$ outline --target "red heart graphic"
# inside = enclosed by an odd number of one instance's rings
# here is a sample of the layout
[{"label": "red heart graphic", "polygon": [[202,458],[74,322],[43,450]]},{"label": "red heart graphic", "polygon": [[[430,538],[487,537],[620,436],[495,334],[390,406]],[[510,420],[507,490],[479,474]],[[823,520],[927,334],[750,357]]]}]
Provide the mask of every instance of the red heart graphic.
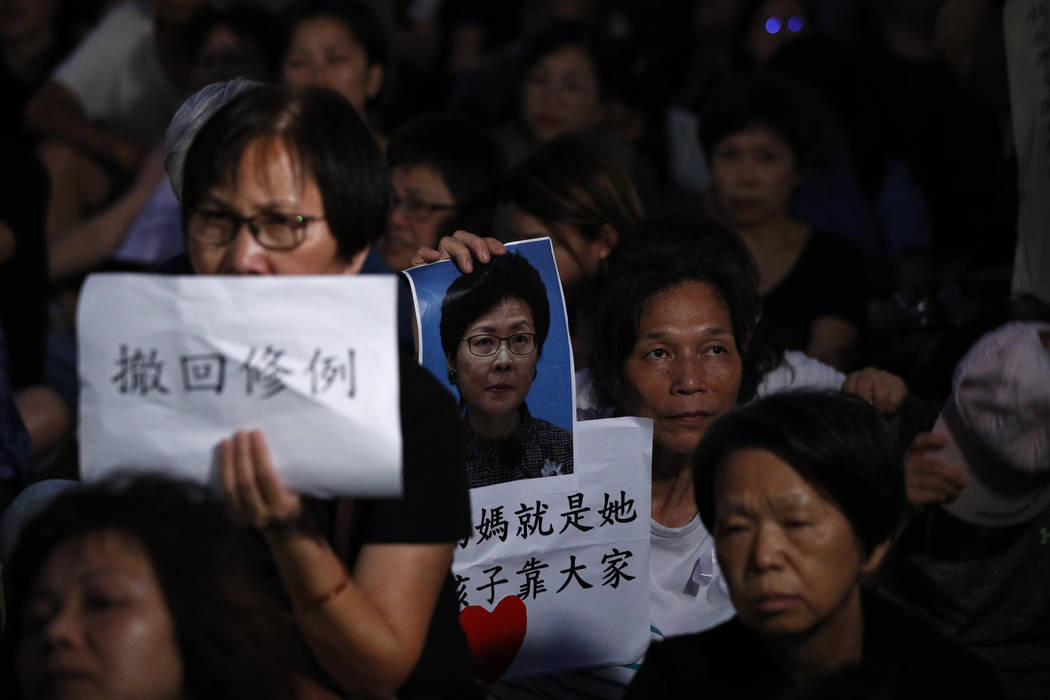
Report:
[{"label": "red heart graphic", "polygon": [[475,666],[478,677],[488,683],[496,682],[509,667],[515,658],[523,642],[527,628],[527,611],[524,602],[515,594],[503,598],[491,612],[480,606],[467,606],[461,612],[459,618],[475,660]]}]

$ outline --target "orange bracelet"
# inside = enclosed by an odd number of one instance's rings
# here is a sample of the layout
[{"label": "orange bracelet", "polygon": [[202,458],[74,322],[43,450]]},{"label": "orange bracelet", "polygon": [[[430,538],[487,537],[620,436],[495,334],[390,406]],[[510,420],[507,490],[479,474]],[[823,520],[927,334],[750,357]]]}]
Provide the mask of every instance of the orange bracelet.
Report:
[{"label": "orange bracelet", "polygon": [[302,599],[295,595],[301,607],[308,609],[322,606],[339,596],[349,585],[349,577],[345,575],[341,582],[329,591],[307,599]]}]

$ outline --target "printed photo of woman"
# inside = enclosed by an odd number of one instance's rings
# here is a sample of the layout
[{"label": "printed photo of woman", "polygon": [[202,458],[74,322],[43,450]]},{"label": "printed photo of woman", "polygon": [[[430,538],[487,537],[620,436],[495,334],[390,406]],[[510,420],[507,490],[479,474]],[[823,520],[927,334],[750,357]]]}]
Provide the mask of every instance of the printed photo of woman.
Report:
[{"label": "printed photo of woman", "polygon": [[537,367],[552,321],[547,291],[538,271],[521,255],[510,254],[476,266],[473,271],[452,281],[441,304],[440,334],[448,381],[457,389],[470,435],[467,452],[468,485],[472,488],[515,480],[573,473],[572,432],[531,414],[525,400],[538,373]]}]

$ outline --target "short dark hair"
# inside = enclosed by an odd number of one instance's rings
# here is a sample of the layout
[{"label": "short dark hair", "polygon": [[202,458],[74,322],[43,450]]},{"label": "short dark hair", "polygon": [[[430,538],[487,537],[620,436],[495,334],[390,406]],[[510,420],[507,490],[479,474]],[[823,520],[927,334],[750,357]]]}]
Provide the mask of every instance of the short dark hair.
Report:
[{"label": "short dark hair", "polygon": [[548,55],[567,47],[578,47],[586,53],[591,61],[602,98],[608,94],[610,87],[610,53],[608,41],[584,22],[570,21],[552,24],[532,37],[526,45],[523,53],[519,83],[521,85],[529,72],[538,62]]},{"label": "short dark hair", "polygon": [[643,218],[643,207],[629,176],[612,155],[602,148],[594,139],[578,134],[564,134],[541,146],[513,169],[504,185],[501,199],[548,225],[559,223],[573,225],[587,240],[596,240],[603,225],[608,224],[616,230],[623,245]]},{"label": "short dark hair", "polygon": [[765,127],[773,132],[789,146],[795,159],[797,169],[801,171],[812,165],[817,156],[817,129],[822,122],[817,119],[815,106],[819,98],[810,86],[786,75],[770,70],[734,73],[724,78],[712,89],[701,110],[699,133],[701,143],[708,161],[712,161],[714,148],[725,138],[752,127]]},{"label": "short dark hair", "polygon": [[318,17],[331,17],[342,22],[363,49],[368,66],[377,65],[386,66],[389,56],[387,32],[380,18],[371,5],[360,0],[297,0],[288,6],[281,19],[286,32],[280,53],[281,61],[286,56],[291,39],[297,25],[304,21]]},{"label": "short dark hair", "polygon": [[894,435],[874,408],[859,398],[839,392],[791,391],[771,395],[739,408],[715,421],[705,434],[694,456],[694,488],[701,519],[710,532],[715,532],[715,483],[718,470],[732,452],[748,448],[766,450],[790,465],[803,479],[838,506],[868,554],[894,534],[904,507],[903,475],[900,468],[901,454]]},{"label": "short dark hair", "polygon": [[497,190],[506,170],[506,156],[500,143],[487,132],[464,118],[449,114],[431,114],[416,117],[406,122],[392,133],[387,148],[387,161],[390,168],[423,166],[431,168],[440,175],[455,200],[457,214],[446,228],[450,231],[460,228],[484,233],[491,228]]},{"label": "short dark hair", "polygon": [[490,262],[485,264],[475,261],[473,271],[454,280],[448,289],[441,306],[440,332],[443,351],[448,359],[453,357],[466,329],[471,323],[507,298],[519,298],[528,305],[532,313],[536,336],[538,357],[541,353],[550,328],[550,308],[545,286],[539,272],[523,257],[515,252],[500,256],[493,256]]},{"label": "short dark hair", "polygon": [[306,668],[297,648],[298,635],[291,612],[280,607],[277,590],[268,588],[257,570],[266,555],[261,542],[249,538],[229,521],[223,505],[203,488],[162,476],[123,476],[66,490],[27,524],[21,534],[5,574],[9,577],[10,643],[15,646],[23,634],[19,610],[46,559],[63,543],[89,535],[114,532],[138,542],[147,555],[171,615],[188,697],[286,697],[292,693],[288,670]]},{"label": "short dark hair", "polygon": [[607,403],[618,403],[622,390],[622,374],[625,363],[635,345],[642,313],[649,300],[660,292],[690,282],[703,282],[711,287],[726,306],[732,322],[734,339],[741,357],[745,354],[759,317],[761,304],[757,289],[758,274],[752,257],[742,241],[711,218],[697,215],[670,214],[663,217],[648,219],[638,228],[632,245],[621,250],[610,270],[602,300],[594,368],[600,393]]},{"label": "short dark hair", "polygon": [[196,10],[184,26],[182,34],[187,56],[196,57],[213,31],[218,28],[225,28],[240,38],[252,41],[258,48],[265,65],[268,78],[274,75],[278,67],[276,62],[277,27],[274,15],[265,8],[241,3],[222,7],[205,5]]},{"label": "short dark hair", "polygon": [[279,143],[285,146],[301,171],[314,177],[320,191],[329,228],[337,241],[340,258],[347,260],[377,240],[384,230],[391,197],[388,171],[380,148],[357,112],[340,94],[324,88],[260,85],[239,94],[218,110],[201,128],[189,150],[183,172],[182,214],[184,229],[192,213],[210,190],[221,183],[234,181],[243,153],[249,145],[261,139],[268,146]]}]

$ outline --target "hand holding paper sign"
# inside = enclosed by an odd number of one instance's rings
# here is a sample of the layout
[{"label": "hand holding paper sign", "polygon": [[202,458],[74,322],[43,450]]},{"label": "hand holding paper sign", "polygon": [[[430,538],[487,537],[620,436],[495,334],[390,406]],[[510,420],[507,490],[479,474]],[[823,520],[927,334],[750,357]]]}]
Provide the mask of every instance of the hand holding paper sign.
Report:
[{"label": "hand holding paper sign", "polygon": [[302,497],[284,486],[271,461],[262,432],[256,431],[238,431],[232,438],[220,442],[220,474],[223,491],[232,519],[239,524],[255,527],[263,531],[286,528],[295,525],[303,516]]},{"label": "hand holding paper sign", "polygon": [[[400,493],[400,439],[394,281],[376,276],[249,277],[160,277],[149,275],[93,275],[84,286],[78,314],[81,391],[80,429],[82,477],[89,480],[116,470],[161,469],[198,481],[216,483],[214,447],[243,426],[262,428],[283,480],[294,490],[314,496],[390,496]],[[362,468],[346,470],[346,454],[355,453]]]},{"label": "hand holding paper sign", "polygon": [[303,634],[322,666],[343,688],[369,691],[380,688],[394,692],[419,658],[440,587],[452,558],[453,545],[364,544],[351,573],[303,509],[301,496],[285,486],[278,475],[260,431],[240,431],[220,444],[220,470],[224,495],[233,520],[262,530],[296,612]]},{"label": "hand holding paper sign", "polygon": [[[303,636],[323,667],[339,685],[351,691],[393,693],[418,660],[439,591],[447,573],[454,536],[442,543],[363,543],[350,575],[326,538],[303,513],[301,494],[397,494],[403,487],[398,363],[394,330],[394,287],[392,279],[336,276],[297,278],[161,278],[153,276],[116,275],[92,278],[85,287],[80,308],[82,401],[81,422],[83,473],[87,480],[118,468],[166,470],[198,480],[222,482],[234,519],[262,530],[296,609]],[[261,431],[233,432],[246,425],[261,426]],[[445,443],[430,448],[444,458]]]}]

